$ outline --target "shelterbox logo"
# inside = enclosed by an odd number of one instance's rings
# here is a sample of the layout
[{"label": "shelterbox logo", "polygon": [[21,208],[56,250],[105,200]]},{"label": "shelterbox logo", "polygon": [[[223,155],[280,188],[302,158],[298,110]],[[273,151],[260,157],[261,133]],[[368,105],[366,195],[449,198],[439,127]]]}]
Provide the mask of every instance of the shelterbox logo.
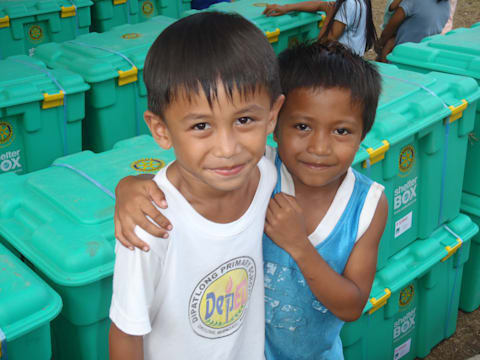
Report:
[{"label": "shelterbox logo", "polygon": [[416,200],[417,193],[416,195],[417,181],[418,177],[414,177],[416,178],[411,179],[406,183],[398,187],[394,191],[394,213],[397,213],[414,203]]}]

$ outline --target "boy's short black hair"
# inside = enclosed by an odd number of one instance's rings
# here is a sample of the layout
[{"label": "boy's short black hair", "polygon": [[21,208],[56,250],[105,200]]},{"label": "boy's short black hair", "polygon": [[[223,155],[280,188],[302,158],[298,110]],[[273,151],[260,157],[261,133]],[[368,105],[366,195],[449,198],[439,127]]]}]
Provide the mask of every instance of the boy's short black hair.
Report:
[{"label": "boy's short black hair", "polygon": [[320,43],[300,44],[279,54],[280,77],[283,93],[288,97],[288,93],[298,88],[328,89],[337,87],[350,90],[352,103],[363,106],[363,138],[370,130],[374,121],[381,89],[381,77],[377,70],[375,65],[365,60],[336,41],[325,41]]},{"label": "boy's short black hair", "polygon": [[210,105],[217,95],[217,85],[222,82],[227,94],[231,99],[234,89],[244,96],[251,95],[262,85],[269,94],[273,102],[281,93],[277,58],[265,35],[253,24],[239,15],[216,12],[202,12],[181,19],[169,26],[159,35],[148,52],[144,68],[144,80],[147,89],[149,110],[162,117],[167,106],[179,96],[185,96],[190,101],[192,94],[197,95],[203,90]]}]

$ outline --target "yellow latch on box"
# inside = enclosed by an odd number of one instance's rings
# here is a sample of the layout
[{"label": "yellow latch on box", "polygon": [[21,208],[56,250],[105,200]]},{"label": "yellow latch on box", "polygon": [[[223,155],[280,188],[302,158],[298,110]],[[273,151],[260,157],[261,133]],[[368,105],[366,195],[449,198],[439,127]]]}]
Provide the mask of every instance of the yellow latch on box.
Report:
[{"label": "yellow latch on box", "polygon": [[448,254],[443,258],[442,258],[441,262],[444,262],[454,254],[456,253],[458,249],[462,246],[462,242],[463,243],[461,239],[457,238],[457,240],[456,238],[457,244],[452,247],[450,246],[446,246],[445,249],[447,250]]},{"label": "yellow latch on box", "polygon": [[42,109],[47,109],[60,106],[63,106],[64,102],[64,93],[65,92],[61,91],[57,94],[52,94],[44,93],[43,95],[44,99],[42,103]]},{"label": "yellow latch on box", "polygon": [[[383,145],[376,149],[370,148],[366,149],[366,150],[369,155],[369,159],[370,165],[371,165],[384,159],[385,155],[385,154],[388,150],[390,146],[389,142],[386,140],[382,140]],[[368,167],[368,161],[364,161],[362,165],[363,169]]]},{"label": "yellow latch on box", "polygon": [[137,81],[138,77],[138,71],[137,67],[133,66],[130,70],[124,71],[119,70],[118,72],[119,76],[118,81],[118,86],[121,86]]},{"label": "yellow latch on box", "polygon": [[118,5],[126,3],[128,0],[113,0],[113,4],[116,5]]},{"label": "yellow latch on box", "polygon": [[0,28],[2,28],[9,27],[10,25],[10,20],[8,14],[7,16],[1,17],[0,20]]},{"label": "yellow latch on box", "polygon": [[371,303],[373,307],[369,310],[369,314],[371,314],[373,313],[385,305],[387,301],[390,297],[391,296],[391,292],[390,289],[386,288],[383,290],[385,291],[385,295],[384,295],[378,299],[377,299],[374,297],[373,297],[369,300]]},{"label": "yellow latch on box", "polygon": [[318,28],[322,28],[324,24],[326,17],[326,16],[322,14],[321,16],[321,20],[318,23]]},{"label": "yellow latch on box", "polygon": [[76,8],[73,4],[72,6],[68,7],[61,6],[61,18],[63,18],[72,17],[76,15]]},{"label": "yellow latch on box", "polygon": [[468,106],[468,102],[464,99],[461,100],[461,102],[463,103],[456,107],[452,105],[450,106],[449,107],[452,113],[449,118],[449,122],[451,123],[457,120],[463,116],[463,112]]},{"label": "yellow latch on box", "polygon": [[280,34],[280,30],[279,28],[275,28],[277,29],[271,32],[267,31],[265,33],[269,42],[271,43],[278,42],[278,39]]}]

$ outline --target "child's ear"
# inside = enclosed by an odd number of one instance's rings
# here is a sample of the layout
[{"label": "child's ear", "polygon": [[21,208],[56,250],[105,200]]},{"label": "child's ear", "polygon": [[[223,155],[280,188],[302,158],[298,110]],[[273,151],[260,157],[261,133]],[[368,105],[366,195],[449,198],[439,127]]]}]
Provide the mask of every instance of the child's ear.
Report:
[{"label": "child's ear", "polygon": [[159,116],[148,110],[144,112],[144,119],[153,137],[159,146],[165,149],[169,149],[172,145],[171,137],[167,126],[164,120]]},{"label": "child's ear", "polygon": [[284,102],[285,98],[283,94],[278,96],[278,97],[273,104],[270,111],[268,127],[268,134],[272,133],[274,131],[277,121],[279,112]]}]

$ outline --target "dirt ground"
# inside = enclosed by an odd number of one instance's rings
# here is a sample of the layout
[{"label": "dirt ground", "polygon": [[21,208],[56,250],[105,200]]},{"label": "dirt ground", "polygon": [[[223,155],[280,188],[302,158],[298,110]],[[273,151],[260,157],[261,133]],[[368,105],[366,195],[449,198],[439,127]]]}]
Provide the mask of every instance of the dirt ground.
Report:
[{"label": "dirt ground", "polygon": [[[428,360],[461,360],[468,359],[476,355],[480,354],[480,309],[470,313],[464,313],[460,311],[458,315],[457,330],[453,336],[437,345],[425,359]],[[456,11],[454,17],[453,28],[464,27],[469,27],[473,24],[480,21],[480,0],[458,0]],[[379,26],[383,21],[383,17],[386,0],[372,0],[373,16],[377,29],[379,36],[381,32]],[[374,59],[374,54],[370,52],[365,56],[370,59]]]}]

